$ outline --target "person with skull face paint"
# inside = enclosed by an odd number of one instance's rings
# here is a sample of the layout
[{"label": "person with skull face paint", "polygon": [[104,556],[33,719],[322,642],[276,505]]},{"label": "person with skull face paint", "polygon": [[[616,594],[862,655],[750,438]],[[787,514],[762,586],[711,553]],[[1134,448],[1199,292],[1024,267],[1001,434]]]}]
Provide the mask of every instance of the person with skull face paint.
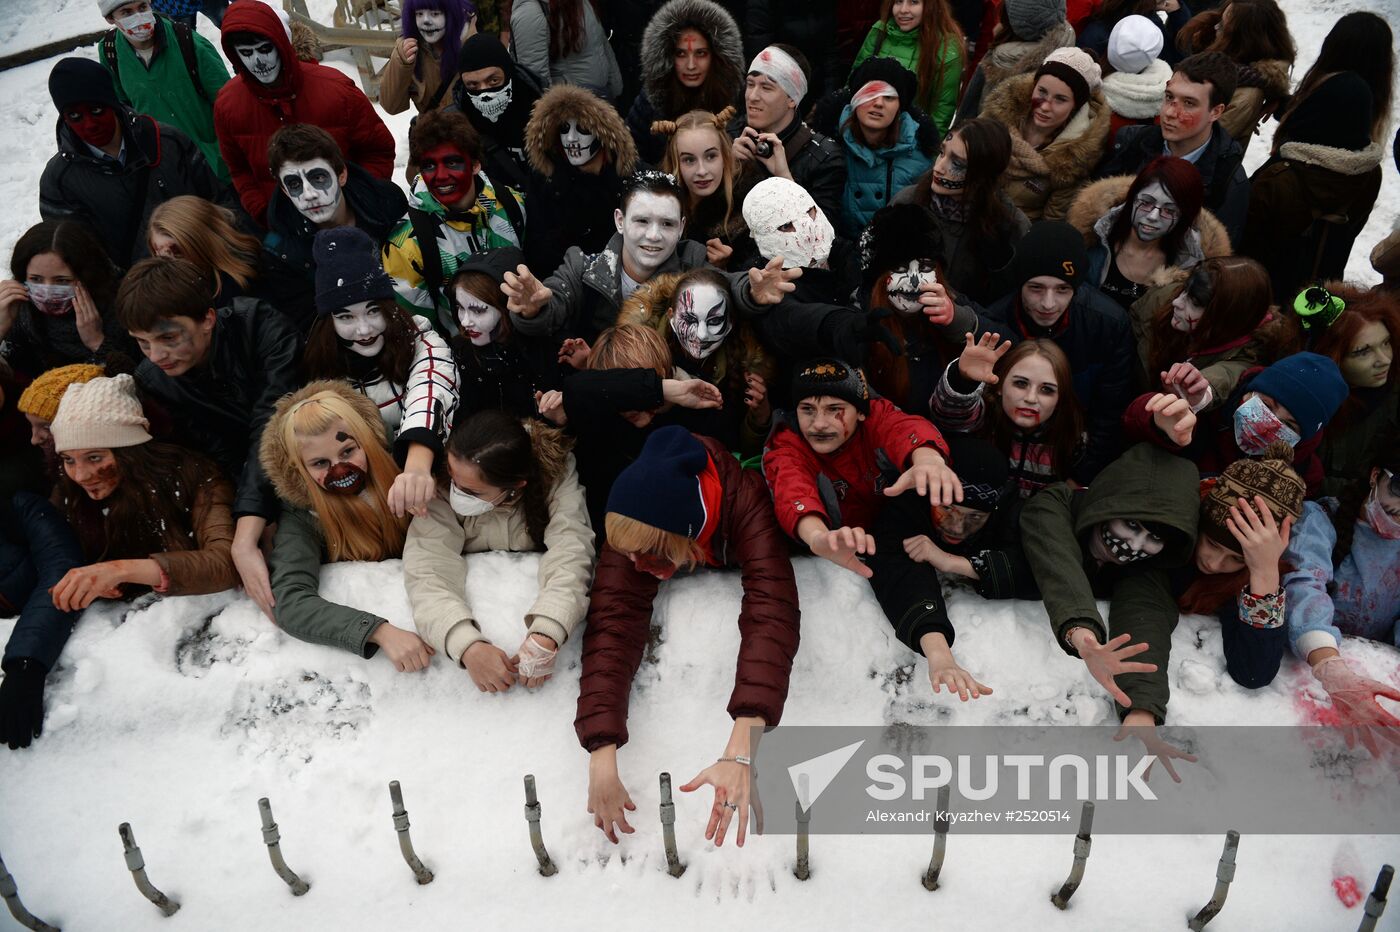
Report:
[{"label": "person with skull face paint", "polygon": [[388,492],[388,506],[396,516],[424,514],[436,488],[432,475],[456,412],[458,398],[455,363],[446,342],[422,319],[405,313],[395,304],[392,283],[379,264],[375,242],[358,229],[345,227],[316,234],[317,322],[310,327],[303,368],[310,379],[341,378],[375,402],[387,430],[394,437],[393,450],[402,470]]},{"label": "person with skull face paint", "polygon": [[258,456],[283,505],[269,559],[276,624],[294,638],[347,650],[369,659],[381,648],[400,673],[426,670],[436,650],[417,635],[367,611],[330,602],[318,594],[322,565],[344,561],[382,561],[402,556],[408,521],[391,513],[389,492],[399,472],[389,449],[384,425],[373,400],[339,380],[315,381],[281,398],[260,439]]},{"label": "person with skull face paint", "polygon": [[401,33],[380,75],[378,101],[387,113],[404,113],[411,101],[417,114],[433,110],[452,103],[452,93],[459,79],[458,55],[462,42],[476,33],[477,22],[476,5],[470,0],[407,0],[402,5]]},{"label": "person with skull face paint", "polygon": [[290,123],[308,123],[324,129],[334,139],[347,162],[357,165],[379,179],[392,178],[395,148],[393,137],[358,86],[335,68],[297,59],[288,30],[272,5],[251,0],[239,0],[230,7],[221,26],[223,53],[234,66],[235,76],[220,92],[214,107],[214,120],[221,151],[244,209],[255,222],[264,224],[267,207],[278,187],[267,160],[268,141],[279,128]]},{"label": "person with skull face paint", "polygon": [[56,131],[57,152],[49,159],[39,183],[39,213],[44,220],[76,219],[90,224],[111,260],[124,266],[146,255],[145,233],[151,212],[162,202],[180,195],[194,195],[218,201],[224,190],[195,143],[176,128],[158,122],[119,103],[110,72],[92,60],[66,57],[55,64],[49,75],[49,94],[59,114]]},{"label": "person with skull face paint", "polygon": [[[525,130],[533,108],[544,91],[527,70],[517,67],[506,47],[497,35],[479,33],[464,41],[458,56],[460,79],[453,92],[453,110],[466,116],[480,139],[481,162],[485,172],[499,183],[524,191],[528,189],[530,173],[525,146]],[[415,164],[410,157],[410,168]]]},{"label": "person with skull face paint", "polygon": [[654,604],[661,582],[684,570],[734,568],[741,572],[743,595],[738,618],[740,637],[734,685],[726,710],[734,725],[718,759],[678,789],[689,794],[709,785],[715,790],[705,837],[722,846],[733,821],[738,845],[743,846],[748,828],[751,742],[754,727],[779,725],[787,696],[790,671],[799,643],[798,593],[788,550],[760,476],[742,468],[722,443],[673,425],[659,429],[647,440],[636,461],[619,474],[605,505],[607,542],[601,549],[589,601],[575,729],[581,745],[590,753],[588,807],[596,826],[615,844],[618,832],[633,833],[626,814],[635,808],[619,775],[618,752],[629,740],[626,720],[632,683],[649,641]]},{"label": "person with skull face paint", "polygon": [[636,149],[624,123],[613,108],[581,88],[560,84],[547,91],[536,106],[526,128],[526,151],[535,175],[530,194],[531,228],[525,247],[528,264],[536,268],[557,268],[572,245],[591,255],[604,249],[616,230],[611,216],[622,195],[623,179],[632,173],[637,163]]}]

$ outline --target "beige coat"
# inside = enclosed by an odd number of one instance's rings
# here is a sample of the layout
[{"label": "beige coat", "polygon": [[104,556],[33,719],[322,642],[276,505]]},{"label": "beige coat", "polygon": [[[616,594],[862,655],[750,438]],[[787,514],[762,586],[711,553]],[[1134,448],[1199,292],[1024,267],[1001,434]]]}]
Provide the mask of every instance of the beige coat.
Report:
[{"label": "beige coat", "polygon": [[586,613],[595,552],[583,489],[578,480],[573,455],[567,451],[556,430],[534,427],[531,435],[546,483],[550,483],[549,504],[550,519],[541,542],[530,539],[522,507],[496,508],[480,516],[465,518],[452,511],[443,488],[430,504],[427,516],[413,518],[404,548],[404,577],[417,631],[432,647],[458,663],[468,646],[485,638],[477,626],[467,595],[467,567],[463,555],[491,551],[528,552],[543,546],[538,572],[538,593],[524,620],[528,632],[546,635],[562,645]]},{"label": "beige coat", "polygon": [[1289,62],[1279,60],[1261,60],[1249,64],[1264,77],[1267,87],[1238,87],[1218,122],[1243,149],[1247,149],[1265,112],[1266,107],[1277,104],[1287,97],[1291,83]]},{"label": "beige coat", "polygon": [[[421,107],[429,103],[441,84],[439,60],[431,46],[420,42],[418,46],[418,55],[423,58],[423,73],[421,79],[415,74],[414,64],[407,62],[404,51],[405,38],[400,37],[380,75],[379,103],[387,113],[396,114],[405,112],[411,100],[416,111],[421,112]],[[453,77],[452,83],[442,95],[435,109],[440,109],[453,103],[453,86],[460,80],[458,75]]]}]

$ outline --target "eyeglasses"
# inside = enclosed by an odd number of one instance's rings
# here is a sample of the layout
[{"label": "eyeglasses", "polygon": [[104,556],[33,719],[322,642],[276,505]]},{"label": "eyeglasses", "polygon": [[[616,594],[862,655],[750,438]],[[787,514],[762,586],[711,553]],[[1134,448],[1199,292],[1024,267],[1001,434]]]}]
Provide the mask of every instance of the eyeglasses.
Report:
[{"label": "eyeglasses", "polygon": [[1140,213],[1149,214],[1155,210],[1164,223],[1173,223],[1179,218],[1178,208],[1171,204],[1162,204],[1140,195],[1135,201],[1135,210]]}]

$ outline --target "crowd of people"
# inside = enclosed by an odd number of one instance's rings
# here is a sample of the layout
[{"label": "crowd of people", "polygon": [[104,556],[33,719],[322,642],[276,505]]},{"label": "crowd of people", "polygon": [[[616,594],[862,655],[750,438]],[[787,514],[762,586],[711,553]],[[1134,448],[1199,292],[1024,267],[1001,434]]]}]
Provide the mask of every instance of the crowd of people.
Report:
[{"label": "crowd of people", "polygon": [[[0,680],[0,742],[24,748],[43,731],[45,685],[81,612],[96,600],[241,589],[288,635],[412,672],[446,662],[487,694],[541,687],[570,637],[583,639],[576,732],[589,757],[589,811],[609,840],[633,830],[617,756],[660,582],[679,572],[735,567],[741,575],[740,644],[726,746],[684,789],[714,788],[707,838],[744,840],[753,728],[780,722],[800,633],[793,555],[814,554],[866,579],[897,640],[926,661],[930,690],[971,702],[1019,671],[962,667],[944,584],[965,584],[985,598],[1043,600],[1053,640],[1102,686],[1124,723],[1165,759],[1170,637],[1181,613],[1219,616],[1227,673],[1246,690],[1269,685],[1289,654],[1308,664],[1347,723],[1400,726],[1375,699],[1400,693],[1349,665],[1344,634],[1400,644],[1400,390],[1392,358],[1400,317],[1400,230],[1374,248],[1375,287],[1344,280],[1388,163],[1395,55],[1389,25],[1368,11],[1340,17],[1305,71],[1276,0],[891,0],[851,3],[404,0],[399,37],[378,81],[382,109],[417,114],[397,140],[358,85],[321,59],[314,35],[263,0],[207,3],[222,49],[191,28],[199,2],[96,0],[111,28],[92,56],[63,57],[49,72],[57,141],[38,190],[41,221],[17,239],[1,289],[0,616],[17,616]],[[496,645],[476,625],[466,554],[539,551],[538,592],[515,637]],[[416,632],[319,593],[322,565],[401,558]],[[1269,159],[1248,177],[1243,151],[1265,121],[1275,120]]]}]

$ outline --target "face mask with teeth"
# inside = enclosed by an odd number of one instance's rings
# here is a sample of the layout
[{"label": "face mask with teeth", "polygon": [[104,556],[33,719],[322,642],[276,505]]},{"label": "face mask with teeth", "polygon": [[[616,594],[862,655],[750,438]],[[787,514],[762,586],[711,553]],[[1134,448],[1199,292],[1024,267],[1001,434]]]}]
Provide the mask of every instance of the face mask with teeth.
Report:
[{"label": "face mask with teeth", "polygon": [[368,480],[368,474],[353,463],[347,462],[342,462],[334,465],[327,470],[321,487],[328,493],[347,495],[358,495],[365,487]]},{"label": "face mask with teeth", "polygon": [[473,107],[484,117],[493,123],[497,121],[510,106],[512,99],[512,81],[507,81],[502,87],[494,90],[478,92],[469,92],[468,97]]},{"label": "face mask with teeth", "polygon": [[1153,555],[1145,550],[1136,549],[1131,543],[1121,538],[1112,532],[1107,522],[1101,524],[1098,531],[1101,544],[1116,563],[1123,565],[1149,558]]}]

